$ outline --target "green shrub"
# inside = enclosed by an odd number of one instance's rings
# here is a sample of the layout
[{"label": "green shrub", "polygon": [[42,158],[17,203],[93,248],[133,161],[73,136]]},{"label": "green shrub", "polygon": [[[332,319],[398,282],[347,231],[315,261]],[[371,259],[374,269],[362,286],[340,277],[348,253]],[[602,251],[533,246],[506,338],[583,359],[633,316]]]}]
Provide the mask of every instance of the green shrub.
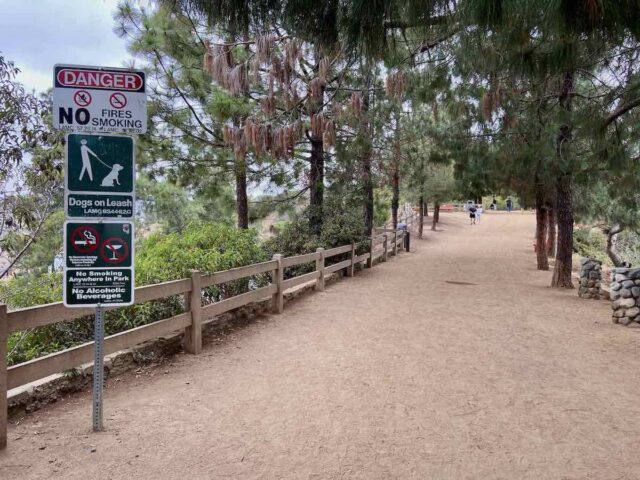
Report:
[{"label": "green shrub", "polygon": [[610,265],[611,263],[605,251],[606,239],[605,235],[598,229],[586,228],[576,228],[573,233],[573,247],[574,253],[576,253],[582,257],[587,257],[596,259]]},{"label": "green shrub", "polygon": [[[267,257],[258,242],[256,232],[252,230],[239,230],[226,225],[215,224],[189,225],[181,234],[155,234],[142,241],[136,251],[136,284],[140,286],[189,277],[191,270],[199,270],[205,273],[227,269],[263,261]],[[86,316],[75,320],[49,325],[11,335],[8,342],[8,360],[10,365],[26,361],[89,341],[93,340],[93,316]],[[62,301],[62,276],[60,272],[38,276],[28,275],[12,279],[0,285],[0,296],[12,309]],[[106,312],[105,333],[110,335],[178,314],[184,311],[184,300],[181,295],[161,299]],[[250,281],[242,280],[204,290],[205,303],[261,285],[266,280],[262,275]]]},{"label": "green shrub", "polygon": [[[364,226],[362,215],[359,206],[352,206],[336,198],[330,198],[323,204],[323,225],[319,236],[313,235],[309,229],[309,216],[308,209],[294,217],[281,228],[277,234],[264,242],[264,248],[269,257],[278,252],[286,257],[314,252],[319,246],[327,249],[345,245],[356,242],[358,252],[366,251],[367,243],[362,237]],[[310,263],[285,270],[285,277],[288,278],[315,270],[315,265]],[[327,261],[327,265],[344,260],[348,254],[332,257]]]}]

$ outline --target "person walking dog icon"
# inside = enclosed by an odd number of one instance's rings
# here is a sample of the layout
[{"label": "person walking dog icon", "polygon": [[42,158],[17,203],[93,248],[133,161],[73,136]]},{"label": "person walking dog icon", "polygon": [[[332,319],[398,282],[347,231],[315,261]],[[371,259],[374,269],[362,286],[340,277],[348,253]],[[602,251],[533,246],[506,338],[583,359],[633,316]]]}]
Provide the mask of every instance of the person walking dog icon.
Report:
[{"label": "person walking dog icon", "polygon": [[82,163],[82,167],[79,178],[81,182],[86,172],[88,176],[90,181],[93,181],[93,176],[90,155],[92,155],[100,161],[100,159],[87,145],[87,140],[83,139],[80,143],[82,144],[80,148]]}]

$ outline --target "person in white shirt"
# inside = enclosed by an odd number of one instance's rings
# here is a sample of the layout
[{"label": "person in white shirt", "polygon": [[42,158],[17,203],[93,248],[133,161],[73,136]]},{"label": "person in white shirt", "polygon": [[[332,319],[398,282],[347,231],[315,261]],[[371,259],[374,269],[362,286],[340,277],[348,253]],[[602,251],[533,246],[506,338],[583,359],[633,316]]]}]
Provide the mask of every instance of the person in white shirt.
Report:
[{"label": "person in white shirt", "polygon": [[476,210],[475,215],[476,223],[480,223],[481,216],[483,212],[483,208],[481,204],[480,204],[476,206]]}]

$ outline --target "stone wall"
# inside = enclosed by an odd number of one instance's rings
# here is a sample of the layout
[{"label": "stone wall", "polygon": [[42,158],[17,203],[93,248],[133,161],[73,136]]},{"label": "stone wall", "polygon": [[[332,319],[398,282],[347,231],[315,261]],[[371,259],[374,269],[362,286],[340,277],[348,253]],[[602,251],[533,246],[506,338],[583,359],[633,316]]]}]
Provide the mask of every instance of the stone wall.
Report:
[{"label": "stone wall", "polygon": [[625,325],[628,325],[635,322],[640,323],[640,268],[615,268],[613,271],[613,281],[610,286],[610,293],[612,302],[613,316],[613,322]]},{"label": "stone wall", "polygon": [[602,268],[602,262],[589,258],[581,258],[580,283],[578,294],[581,298],[600,300],[601,296]]}]

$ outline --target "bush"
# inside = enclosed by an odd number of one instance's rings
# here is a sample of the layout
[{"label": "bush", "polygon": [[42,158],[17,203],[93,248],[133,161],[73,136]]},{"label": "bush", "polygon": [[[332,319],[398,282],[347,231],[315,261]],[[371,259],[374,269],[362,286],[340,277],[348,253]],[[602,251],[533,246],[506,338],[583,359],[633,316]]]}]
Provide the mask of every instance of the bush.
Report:
[{"label": "bush", "polygon": [[[329,198],[323,206],[323,225],[319,236],[313,235],[309,229],[309,214],[308,209],[296,216],[282,227],[278,233],[264,243],[264,248],[269,256],[279,252],[285,256],[291,256],[314,252],[319,247],[327,249],[345,245],[356,242],[358,252],[365,252],[368,242],[361,237],[364,226],[362,215],[358,206],[352,206],[336,198]],[[316,265],[307,264],[287,269],[284,276],[288,278],[312,271]],[[337,263],[345,259],[346,254],[330,258],[327,264]]]},{"label": "bush", "polygon": [[598,229],[586,228],[576,228],[573,233],[573,251],[582,257],[593,258],[603,262],[605,264],[612,265],[605,251],[606,239],[605,235]]},{"label": "bush", "polygon": [[[181,234],[153,235],[141,242],[136,255],[136,285],[140,286],[178,279],[190,276],[193,269],[207,273],[259,262],[265,260],[265,253],[258,243],[256,231],[250,230],[238,230],[225,224],[188,225]],[[8,360],[10,365],[26,361],[89,341],[93,340],[93,316],[87,316],[68,322],[62,322],[10,335],[8,343]],[[18,277],[0,285],[0,296],[12,309],[62,301],[62,275],[58,272],[37,277],[32,275]],[[106,312],[105,335],[110,335],[178,314],[184,311],[184,300],[182,296],[175,296]],[[217,300],[221,297],[242,292],[260,285],[265,280],[263,275],[251,282],[241,280],[217,287],[205,289],[204,295],[205,301]]]},{"label": "bush", "polygon": [[198,270],[207,273],[233,268],[263,261],[266,259],[265,254],[258,242],[257,232],[253,230],[240,230],[228,225],[220,224],[204,224],[202,225],[190,225],[181,233],[164,234],[160,233],[154,234],[143,240],[136,256],[136,281],[138,285],[153,284],[191,276],[191,270]]}]

